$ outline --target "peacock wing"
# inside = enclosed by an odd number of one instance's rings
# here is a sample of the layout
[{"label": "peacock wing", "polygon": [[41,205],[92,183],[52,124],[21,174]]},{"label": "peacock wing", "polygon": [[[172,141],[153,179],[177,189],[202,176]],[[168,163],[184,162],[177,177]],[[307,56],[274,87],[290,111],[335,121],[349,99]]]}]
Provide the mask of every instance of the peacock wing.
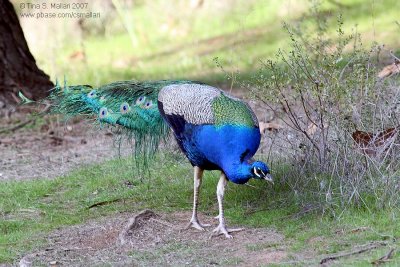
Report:
[{"label": "peacock wing", "polygon": [[178,137],[184,130],[186,124],[201,125],[207,124],[219,126],[230,124],[235,125],[240,125],[252,127],[258,127],[258,122],[254,113],[248,105],[240,100],[229,95],[221,90],[214,87],[202,84],[174,84],[162,88],[158,96],[158,105],[161,114],[173,130]]},{"label": "peacock wing", "polygon": [[163,87],[158,96],[158,106],[161,114],[173,130],[176,136],[180,136],[184,130],[186,124],[200,125],[207,124],[214,124],[214,117],[212,107],[212,103],[215,98],[221,95],[221,91],[213,87],[202,84],[175,84]]}]

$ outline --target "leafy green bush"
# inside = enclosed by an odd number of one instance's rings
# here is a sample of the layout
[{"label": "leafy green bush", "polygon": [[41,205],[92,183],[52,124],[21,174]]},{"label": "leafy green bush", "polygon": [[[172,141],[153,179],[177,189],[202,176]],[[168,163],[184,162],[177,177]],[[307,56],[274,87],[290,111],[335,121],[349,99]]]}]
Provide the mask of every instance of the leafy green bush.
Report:
[{"label": "leafy green bush", "polygon": [[271,151],[271,159],[275,160],[274,165],[288,165],[281,183],[287,183],[300,200],[307,201],[313,200],[324,203],[323,207],[335,210],[337,206],[343,208],[350,204],[366,208],[399,207],[399,197],[400,173],[399,114],[400,86],[396,77],[382,80],[377,77],[377,67],[380,53],[385,51],[377,45],[370,49],[365,49],[355,27],[352,34],[346,35],[342,29],[343,21],[341,16],[337,17],[337,37],[328,38],[326,18],[318,5],[314,5],[308,18],[313,18],[314,23],[301,23],[295,27],[284,23],[283,27],[290,37],[290,48],[278,50],[275,59],[262,60],[262,66],[252,80],[241,83],[251,91],[254,98],[262,102],[273,112],[277,122],[285,125],[284,129],[267,137],[267,142]]}]

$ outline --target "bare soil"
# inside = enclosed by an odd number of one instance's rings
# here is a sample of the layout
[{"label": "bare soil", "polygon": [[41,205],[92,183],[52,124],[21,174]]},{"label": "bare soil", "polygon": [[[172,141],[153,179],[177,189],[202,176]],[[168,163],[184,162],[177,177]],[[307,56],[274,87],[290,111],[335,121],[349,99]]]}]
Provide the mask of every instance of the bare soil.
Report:
[{"label": "bare soil", "polygon": [[[193,229],[185,229],[191,214],[187,212],[176,212],[172,213],[158,214],[139,220],[130,231],[125,233],[126,224],[135,214],[126,213],[96,221],[92,221],[85,224],[69,227],[55,231],[48,236],[48,245],[40,250],[34,252],[23,257],[19,263],[31,264],[35,266],[41,265],[52,266],[112,266],[235,266],[265,266],[269,264],[282,262],[289,257],[286,251],[284,237],[272,229],[248,229],[235,233],[234,239],[227,239],[223,236],[210,238],[211,229],[217,225],[217,221],[213,218],[208,216],[200,216],[201,221],[213,225],[209,230],[204,232]],[[126,236],[121,243],[121,233]]]},{"label": "bare soil", "polygon": [[[36,120],[23,128],[13,131],[4,133],[0,133],[0,180],[18,180],[40,178],[53,178],[65,174],[75,168],[92,163],[101,162],[105,160],[129,154],[129,149],[119,151],[115,146],[113,134],[106,129],[100,131],[83,120],[72,120],[68,122],[57,121],[54,117],[44,117],[45,122]],[[12,119],[0,119],[0,129],[7,129],[18,124],[18,121],[23,121],[27,120],[25,113],[13,114]]]}]

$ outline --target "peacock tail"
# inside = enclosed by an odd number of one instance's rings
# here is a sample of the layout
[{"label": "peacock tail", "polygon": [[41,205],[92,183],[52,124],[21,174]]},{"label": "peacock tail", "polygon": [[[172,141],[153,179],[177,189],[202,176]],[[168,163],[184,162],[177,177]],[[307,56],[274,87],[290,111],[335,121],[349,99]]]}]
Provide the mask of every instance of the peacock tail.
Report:
[{"label": "peacock tail", "polygon": [[121,81],[104,85],[97,88],[93,88],[89,85],[67,86],[62,87],[57,83],[49,97],[52,107],[51,112],[64,115],[67,119],[79,115],[89,118],[95,117],[100,126],[108,125],[117,126],[121,134],[129,140],[133,141],[135,159],[141,158],[146,165],[148,160],[157,150],[161,141],[166,140],[169,135],[169,128],[160,113],[157,106],[157,97],[159,92],[162,88],[171,84],[189,84],[194,82],[188,81],[151,81],[147,82],[129,81]]}]

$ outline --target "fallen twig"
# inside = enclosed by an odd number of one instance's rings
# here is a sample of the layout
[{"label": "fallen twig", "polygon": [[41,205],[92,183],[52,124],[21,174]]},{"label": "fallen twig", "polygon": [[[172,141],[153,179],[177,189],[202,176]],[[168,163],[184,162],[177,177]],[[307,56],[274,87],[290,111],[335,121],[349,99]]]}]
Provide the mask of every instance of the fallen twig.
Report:
[{"label": "fallen twig", "polygon": [[0,133],[8,132],[12,132],[21,128],[30,123],[34,122],[37,119],[29,119],[29,120],[19,123],[11,127],[0,130]]},{"label": "fallen twig", "polygon": [[319,264],[323,264],[327,262],[332,260],[336,260],[340,258],[363,253],[377,248],[381,246],[386,246],[387,244],[387,242],[376,242],[378,243],[366,244],[369,245],[360,249],[345,253],[343,253],[331,255],[322,259]]},{"label": "fallen twig", "polygon": [[244,185],[248,186],[252,188],[256,188],[258,187],[245,183]]},{"label": "fallen twig", "polygon": [[[17,124],[8,128],[2,129],[1,128],[0,133],[8,132],[12,132],[21,128],[28,124],[36,121],[38,117],[39,116],[34,116],[36,117],[27,120],[23,122]],[[47,104],[45,108],[39,112],[39,114],[43,114],[49,110],[51,106]]]},{"label": "fallen twig", "polygon": [[392,258],[395,250],[395,248],[392,248],[387,254],[380,258],[372,262],[371,263],[375,265],[379,265],[388,261]]},{"label": "fallen twig", "polygon": [[104,201],[98,202],[91,205],[86,208],[86,209],[90,209],[94,207],[102,206],[110,204],[116,202],[118,202],[125,199],[121,198],[116,198],[118,199]]},{"label": "fallen twig", "polygon": [[291,219],[298,219],[307,214],[311,212],[313,212],[321,208],[321,206],[317,205],[315,206],[311,204],[307,204],[309,205],[304,206],[301,211],[297,212],[298,213],[288,215],[286,216],[280,217],[280,220]]},{"label": "fallen twig", "polygon": [[351,230],[349,231],[352,233],[363,232],[367,230],[371,230],[370,229],[369,227],[362,226]]}]

